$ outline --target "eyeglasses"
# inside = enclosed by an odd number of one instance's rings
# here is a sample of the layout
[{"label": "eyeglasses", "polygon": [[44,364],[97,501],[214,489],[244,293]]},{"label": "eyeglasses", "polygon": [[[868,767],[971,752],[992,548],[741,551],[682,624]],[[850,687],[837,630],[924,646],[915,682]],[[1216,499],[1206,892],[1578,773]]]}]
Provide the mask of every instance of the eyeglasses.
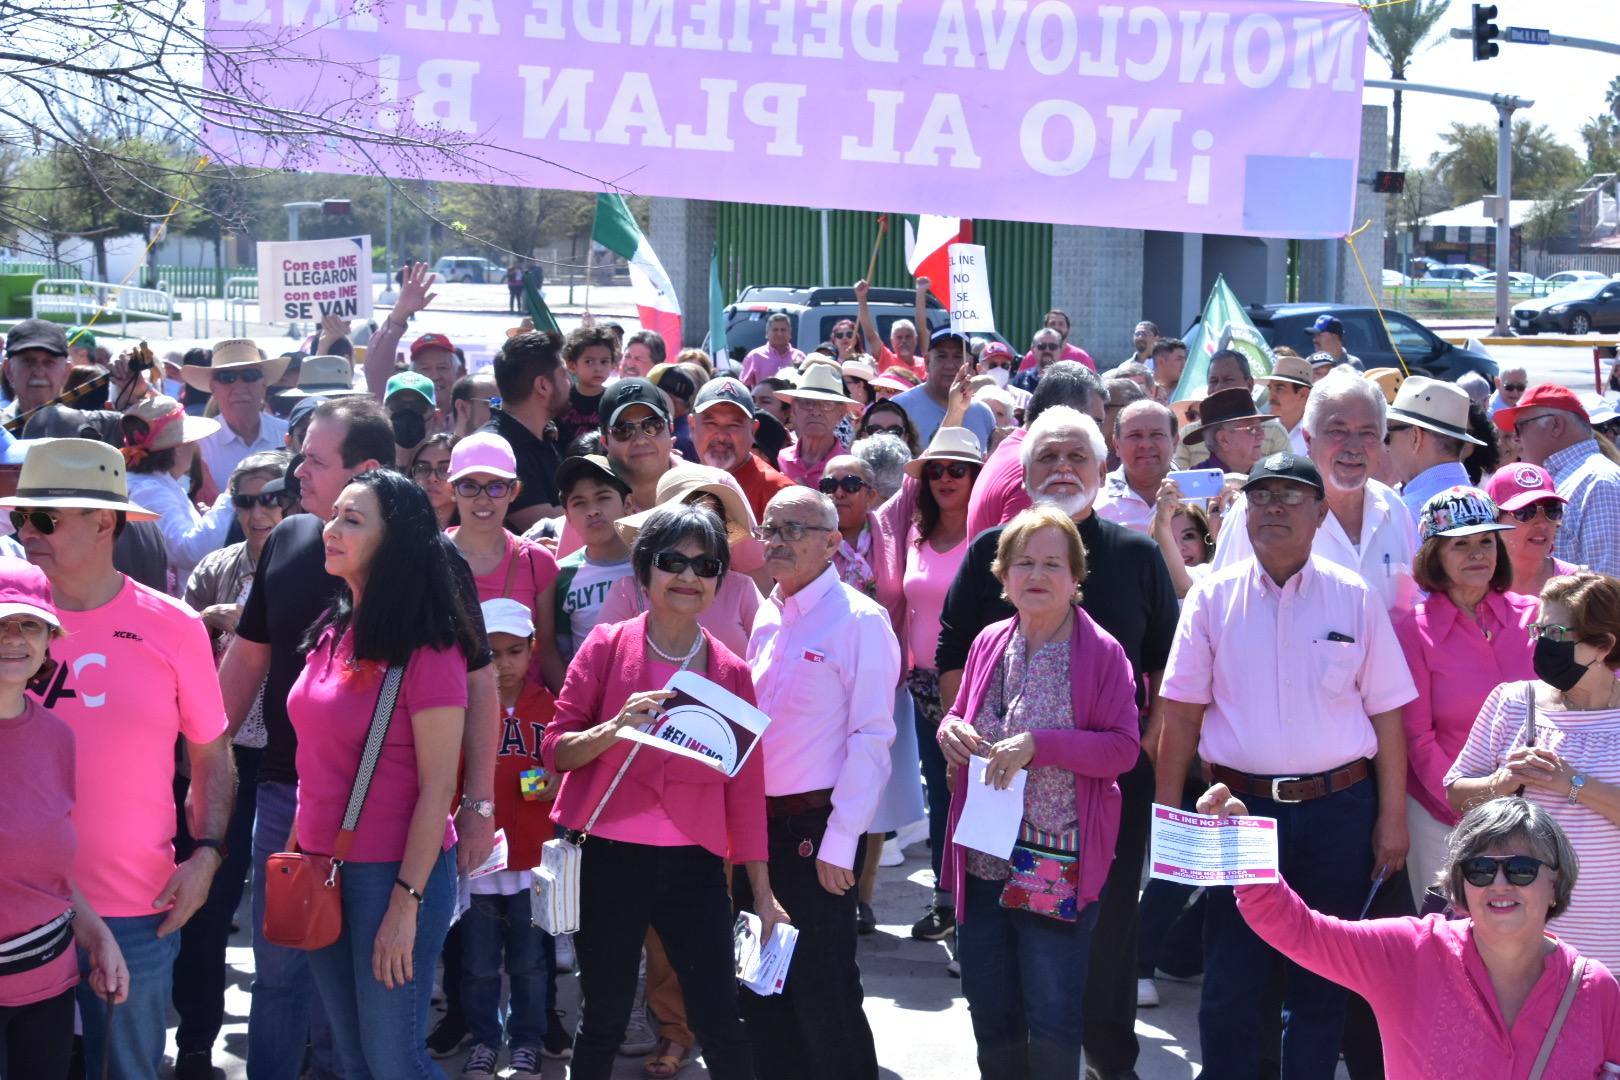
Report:
[{"label": "eyeglasses", "polygon": [[1555,867],[1531,856],[1516,855],[1512,856],[1477,856],[1462,861],[1460,867],[1464,880],[1470,884],[1481,888],[1488,887],[1496,881],[1500,869],[1509,884],[1522,887],[1530,884],[1536,880],[1542,867],[1547,866],[1556,871]]},{"label": "eyeglasses", "polygon": [[904,427],[900,425],[894,425],[868,424],[863,427],[861,433],[863,437],[878,435],[890,435],[904,439]]},{"label": "eyeglasses", "polygon": [[451,470],[450,463],[446,462],[436,465],[425,462],[417,462],[411,466],[410,471],[412,478],[419,481],[434,477],[440,480],[448,480]]},{"label": "eyeglasses", "polygon": [[846,476],[841,478],[823,477],[818,484],[818,490],[824,494],[831,495],[841,490],[849,494],[855,494],[866,488],[872,486],[858,476]]},{"label": "eyeglasses", "polygon": [[[56,528],[61,516],[42,510],[27,511],[14,509],[10,511],[10,520],[14,530],[20,531],[24,524],[30,525],[41,535],[51,535]],[[76,516],[83,516],[95,512],[85,508]]]},{"label": "eyeglasses", "polygon": [[824,413],[829,413],[846,408],[848,403],[841,400],[821,400],[809,399],[800,396],[792,398],[792,402],[794,406],[806,411],[819,414]]},{"label": "eyeglasses", "polygon": [[1510,393],[1520,393],[1527,389],[1527,384],[1523,383],[1503,383],[1500,388],[1502,391]]},{"label": "eyeglasses", "polygon": [[1527,627],[1531,642],[1539,638],[1555,642],[1561,642],[1574,639],[1578,633],[1575,628],[1553,623],[1531,622]]},{"label": "eyeglasses", "polygon": [[211,375],[211,381],[224,385],[233,385],[239,380],[246,383],[254,383],[264,380],[264,372],[256,367],[242,370],[229,370],[217,372]]},{"label": "eyeglasses", "polygon": [[938,481],[948,474],[953,479],[961,479],[967,476],[972,467],[971,463],[963,461],[952,461],[948,462],[929,462],[924,465],[922,471],[924,479],[930,481]]},{"label": "eyeglasses", "polygon": [[1059,351],[1062,347],[1060,343],[1039,343],[1034,346],[1036,351]]},{"label": "eyeglasses", "polygon": [[1556,523],[1562,520],[1565,508],[1562,504],[1550,502],[1539,502],[1526,507],[1515,510],[1509,512],[1516,521],[1523,522],[1528,522],[1534,519],[1539,511],[1550,522]]},{"label": "eyeglasses", "polygon": [[1383,440],[1384,445],[1390,445],[1392,438],[1397,435],[1403,433],[1412,429],[1412,425],[1388,424],[1386,430]]},{"label": "eyeglasses", "polygon": [[470,480],[462,480],[456,482],[453,486],[454,495],[464,498],[475,498],[481,493],[487,494],[491,499],[502,499],[514,488],[514,482],[507,480],[496,480],[483,484]]},{"label": "eyeglasses", "polygon": [[853,331],[845,331],[843,332],[835,332],[830,335],[834,339],[849,339],[854,337]]},{"label": "eyeglasses", "polygon": [[768,543],[780,537],[790,543],[802,541],[808,531],[828,532],[833,530],[826,527],[789,522],[777,525],[765,524],[754,527],[751,531],[755,539]]},{"label": "eyeglasses", "polygon": [[1286,507],[1297,507],[1313,494],[1297,487],[1278,490],[1259,488],[1249,490],[1245,493],[1252,506],[1265,507],[1275,501]]},{"label": "eyeglasses", "polygon": [[666,430],[668,424],[663,418],[656,416],[649,416],[637,422],[626,422],[614,424],[608,429],[613,438],[620,442],[630,442],[638,431],[649,438],[656,438]]},{"label": "eyeglasses", "polygon": [[720,575],[722,568],[721,560],[713,556],[701,556],[691,557],[678,552],[668,551],[661,551],[654,554],[652,560],[653,567],[662,572],[678,575],[683,573],[690,567],[695,576],[705,579],[713,579]]},{"label": "eyeglasses", "polygon": [[256,507],[278,507],[285,508],[291,500],[284,492],[277,492],[267,493],[261,492],[254,494],[239,494],[232,496],[232,503],[237,509],[246,510],[251,510]]},{"label": "eyeglasses", "polygon": [[1537,416],[1525,418],[1516,419],[1514,425],[1513,429],[1516,436],[1521,436],[1525,427],[1529,424],[1542,420],[1549,419],[1557,414],[1554,412],[1548,412]]}]

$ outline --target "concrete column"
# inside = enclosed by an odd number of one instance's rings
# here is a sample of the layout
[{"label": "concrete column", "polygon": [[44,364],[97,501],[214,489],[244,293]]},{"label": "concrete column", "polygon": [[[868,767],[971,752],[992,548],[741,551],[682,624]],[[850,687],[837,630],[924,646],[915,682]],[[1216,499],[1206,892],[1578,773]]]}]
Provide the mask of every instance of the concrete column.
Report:
[{"label": "concrete column", "polygon": [[1131,352],[1131,332],[1143,316],[1144,234],[1142,230],[1066,225],[1053,226],[1051,274],[1052,307],[1065,310],[1071,318],[1071,342],[1085,349],[1101,368],[1111,367]]},{"label": "concrete column", "polygon": [[648,239],[671,279],[682,310],[682,336],[685,346],[699,346],[709,329],[709,268],[716,236],[716,204],[711,201],[652,197]]},{"label": "concrete column", "polygon": [[[1375,305],[1382,302],[1382,276],[1387,196],[1374,193],[1370,185],[1358,184],[1352,230],[1372,222],[1353,242],[1361,263],[1359,269],[1346,243],[1340,242],[1339,299],[1346,304]],[[1370,176],[1388,157],[1387,107],[1380,105],[1363,105],[1360,152],[1361,173]]]}]

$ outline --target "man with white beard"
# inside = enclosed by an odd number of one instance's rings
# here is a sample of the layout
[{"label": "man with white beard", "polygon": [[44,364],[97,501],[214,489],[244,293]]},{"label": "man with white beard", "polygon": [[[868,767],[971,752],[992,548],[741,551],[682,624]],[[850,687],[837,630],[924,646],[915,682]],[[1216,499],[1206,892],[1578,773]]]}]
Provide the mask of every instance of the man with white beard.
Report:
[{"label": "man with white beard", "polygon": [[[1092,940],[1085,1005],[1085,1055],[1089,1068],[1104,1080],[1133,1074],[1139,1048],[1134,1029],[1136,1002],[1136,910],[1154,790],[1154,772],[1148,753],[1156,749],[1161,721],[1158,688],[1174,636],[1179,611],[1173,584],[1156,543],[1147,536],[1104,519],[1092,509],[1103,483],[1107,449],[1096,421],[1068,405],[1042,410],[1020,447],[1025,486],[1034,502],[1054,505],[1075,521],[1086,552],[1086,575],[1081,587],[1081,608],[1122,645],[1137,681],[1143,752],[1132,770],[1119,777],[1122,808],[1118,838]],[[999,526],[974,536],[944,603],[936,658],[942,700],[948,709],[959,690],[969,647],[982,628],[1015,615],[991,569],[1003,529]]]},{"label": "man with white beard", "polygon": [[738,379],[720,376],[705,383],[694,399],[690,420],[692,438],[701,463],[730,473],[742,489],[757,520],[763,520],[765,507],[776,493],[794,485],[793,481],[753,453],[754,435],[757,425],[751,393]]}]

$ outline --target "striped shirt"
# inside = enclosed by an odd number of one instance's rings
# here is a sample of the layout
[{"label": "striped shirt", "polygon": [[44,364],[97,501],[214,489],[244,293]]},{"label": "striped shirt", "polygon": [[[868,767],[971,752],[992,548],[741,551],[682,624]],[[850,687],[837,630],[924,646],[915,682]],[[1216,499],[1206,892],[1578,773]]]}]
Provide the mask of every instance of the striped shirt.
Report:
[{"label": "striped shirt", "polygon": [[1558,493],[1568,500],[1555,548],[1557,557],[1611,576],[1620,576],[1620,467],[1603,455],[1596,441],[1590,439],[1550,455],[1543,464],[1554,480]]},{"label": "striped shirt", "polygon": [[[1566,795],[1526,786],[1523,796],[1549,813],[1565,831],[1580,860],[1579,875],[1569,907],[1548,928],[1585,955],[1598,959],[1613,969],[1620,965],[1620,920],[1615,917],[1615,897],[1620,894],[1620,828],[1584,804],[1569,805]],[[1536,708],[1535,743],[1553,749],[1577,770],[1610,784],[1620,783],[1620,708],[1573,713]],[[1458,758],[1445,777],[1447,787],[1460,778],[1487,776],[1503,765],[1512,749],[1525,744],[1526,699],[1536,682],[1506,682],[1497,687],[1487,699]]]}]

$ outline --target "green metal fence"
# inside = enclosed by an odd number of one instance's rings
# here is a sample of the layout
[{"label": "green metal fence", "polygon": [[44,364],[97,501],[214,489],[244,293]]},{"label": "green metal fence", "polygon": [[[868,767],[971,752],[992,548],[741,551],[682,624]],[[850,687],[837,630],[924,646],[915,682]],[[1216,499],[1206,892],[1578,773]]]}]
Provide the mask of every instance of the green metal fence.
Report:
[{"label": "green metal fence", "polygon": [[[721,202],[716,209],[722,287],[730,303],[746,285],[813,285],[822,283],[821,212],[813,209]],[[999,331],[1018,346],[1028,342],[1051,303],[1051,225],[981,219],[974,221],[974,241],[987,247],[992,297]],[[878,215],[870,212],[830,211],[827,234],[831,283],[848,285],[866,274],[878,228]],[[904,216],[893,212],[871,284],[882,287],[912,288],[915,283],[904,267]]]},{"label": "green metal fence", "polygon": [[82,278],[82,273],[78,265],[47,262],[31,262],[5,259],[0,261],[0,274],[12,274],[35,275],[46,278],[58,279],[65,278]]},{"label": "green metal fence", "polygon": [[186,267],[166,265],[158,265],[154,267],[143,267],[140,284],[145,287],[159,287],[159,283],[177,298],[219,298],[225,296],[225,282],[232,277],[256,273],[253,268],[235,267]]}]

